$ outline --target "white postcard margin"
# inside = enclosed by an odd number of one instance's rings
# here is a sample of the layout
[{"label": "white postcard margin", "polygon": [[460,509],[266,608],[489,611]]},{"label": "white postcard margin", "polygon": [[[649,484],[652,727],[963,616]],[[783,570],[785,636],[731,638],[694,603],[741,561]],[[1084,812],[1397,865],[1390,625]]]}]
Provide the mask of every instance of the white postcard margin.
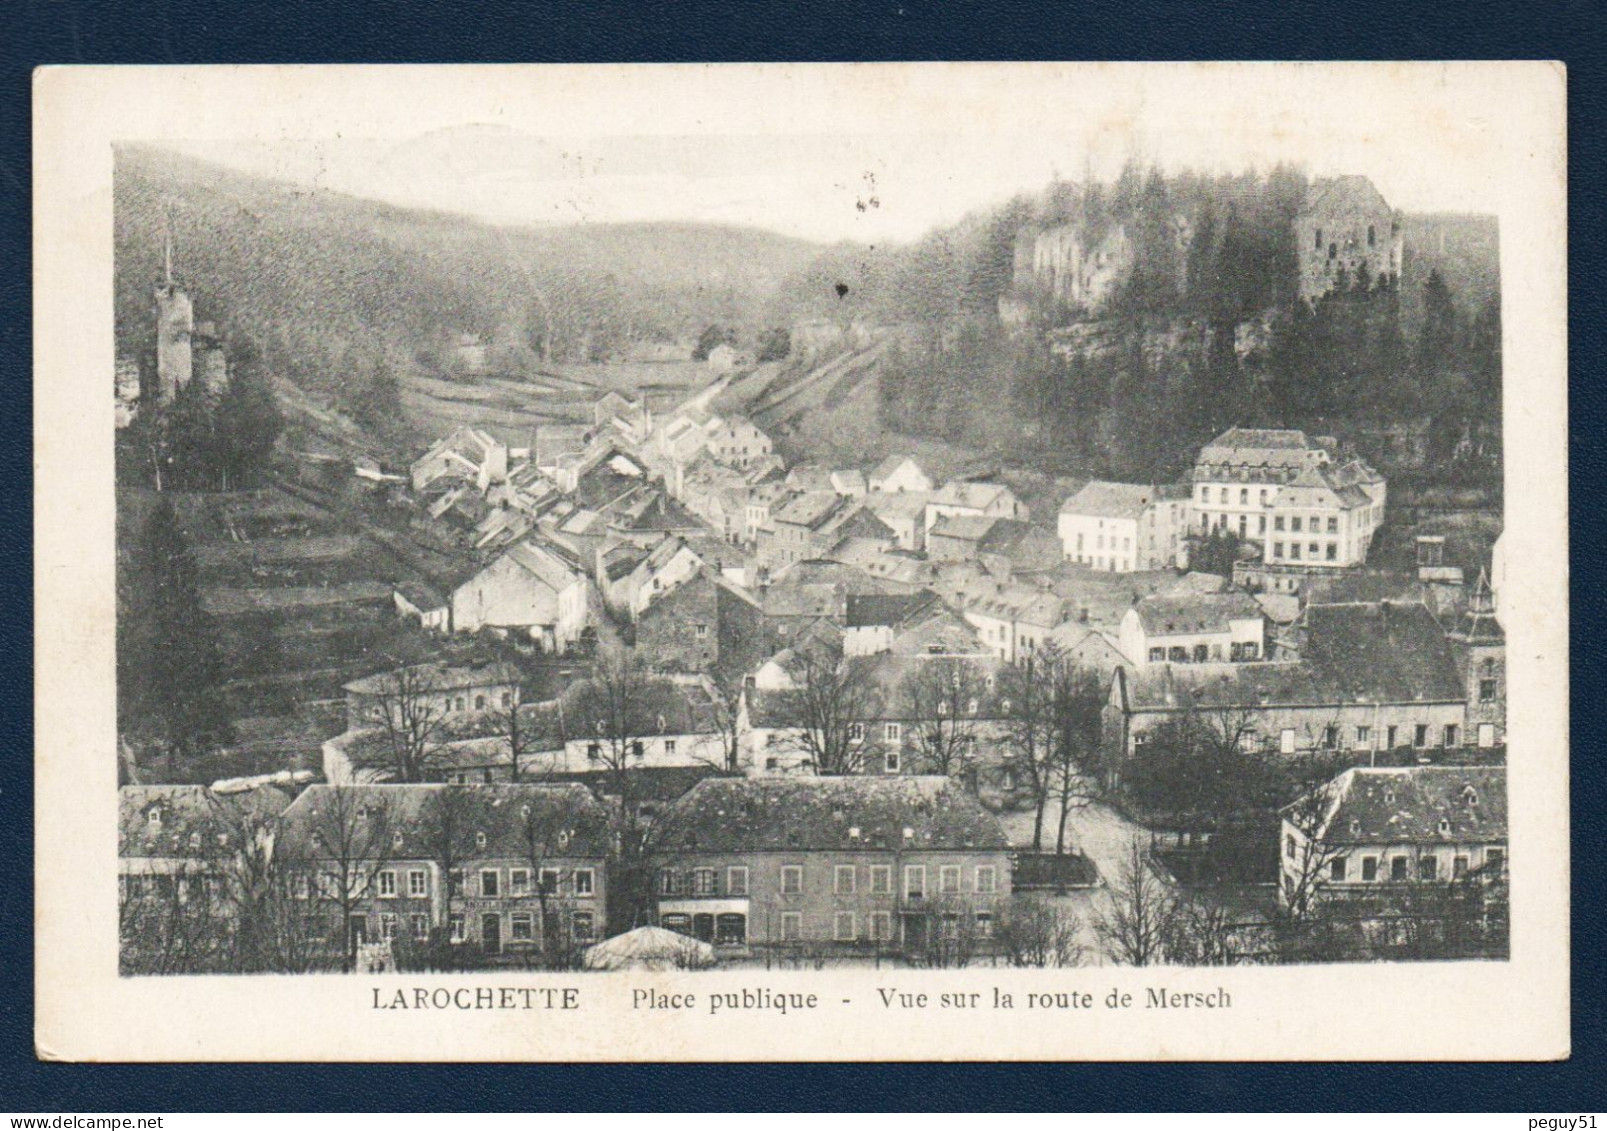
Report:
[{"label": "white postcard margin", "polygon": [[[35,74],[35,158],[36,1046],[43,1059],[99,1061],[552,1061],[1225,1059],[1456,1060],[1560,1059],[1569,1053],[1566,368],[1565,73],[1556,63],[1405,64],[1029,64],[48,68]],[[1498,186],[1504,339],[1509,697],[1512,942],[1511,962],[1198,969],[740,971],[690,974],[237,977],[124,979],[117,976],[112,369],[112,146],[118,142],[410,136],[441,126],[489,121],[565,138],[614,134],[1062,132],[1081,112],[1096,130],[1121,130],[1159,104],[1170,132],[1267,129],[1359,147],[1407,141],[1424,163],[1472,158]],[[815,996],[813,1007],[710,1010],[710,996],[746,990]],[[1143,1008],[1149,989],[1228,992],[1230,1008],[1186,1011]],[[1092,1008],[1028,1008],[1028,993],[1091,994]],[[639,1008],[642,989],[695,996],[691,1008]],[[444,1008],[375,1009],[402,985]],[[880,990],[925,996],[923,1004],[887,1005]]]}]

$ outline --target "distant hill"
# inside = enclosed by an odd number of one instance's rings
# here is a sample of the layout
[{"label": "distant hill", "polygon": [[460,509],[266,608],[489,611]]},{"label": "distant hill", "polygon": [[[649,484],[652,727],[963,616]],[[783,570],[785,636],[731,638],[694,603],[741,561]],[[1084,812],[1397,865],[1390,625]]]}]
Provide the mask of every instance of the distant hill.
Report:
[{"label": "distant hill", "polygon": [[406,368],[436,364],[458,334],[475,334],[498,350],[504,372],[513,360],[588,361],[633,340],[685,340],[713,322],[754,333],[780,285],[820,253],[818,245],[760,230],[684,223],[509,228],[274,182],[156,149],[124,146],[116,154],[114,215],[116,312],[118,352],[138,356],[152,347],[150,285],[161,273],[163,236],[171,216],[178,278],[193,292],[199,318],[220,321],[261,341],[276,369],[310,387],[332,392],[379,356]]}]

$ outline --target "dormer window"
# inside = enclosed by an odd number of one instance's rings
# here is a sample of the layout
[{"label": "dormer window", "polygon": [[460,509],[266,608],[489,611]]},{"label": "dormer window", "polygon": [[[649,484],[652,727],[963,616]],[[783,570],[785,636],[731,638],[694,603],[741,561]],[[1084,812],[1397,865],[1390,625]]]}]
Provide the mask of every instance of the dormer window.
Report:
[{"label": "dormer window", "polygon": [[392,842],[392,848],[397,849],[402,848],[404,840],[403,832],[398,831],[393,833]]},{"label": "dormer window", "polygon": [[198,850],[201,846],[201,834],[198,832],[192,832],[189,836],[189,848]]},{"label": "dormer window", "polygon": [[475,843],[477,848],[484,849],[487,844],[487,838],[485,833],[478,831],[475,835]]},{"label": "dormer window", "polygon": [[1470,786],[1464,788],[1463,796],[1465,804],[1469,807],[1476,807],[1478,803],[1478,799],[1476,791]]},{"label": "dormer window", "polygon": [[162,826],[162,813],[159,807],[154,806],[147,810],[147,818],[148,828],[152,830],[159,830]]},{"label": "dormer window", "polygon": [[968,713],[975,716],[978,712],[979,707],[978,702],[974,697],[968,701]]},{"label": "dormer window", "polygon": [[1442,818],[1438,824],[1438,832],[1442,835],[1448,835],[1451,830],[1451,825],[1448,819]]},{"label": "dormer window", "polygon": [[909,841],[914,839],[914,830],[910,827],[904,827],[902,834],[904,840]]},{"label": "dormer window", "polygon": [[940,717],[944,717],[948,715],[948,705],[946,701],[938,702],[937,709],[937,713]]}]

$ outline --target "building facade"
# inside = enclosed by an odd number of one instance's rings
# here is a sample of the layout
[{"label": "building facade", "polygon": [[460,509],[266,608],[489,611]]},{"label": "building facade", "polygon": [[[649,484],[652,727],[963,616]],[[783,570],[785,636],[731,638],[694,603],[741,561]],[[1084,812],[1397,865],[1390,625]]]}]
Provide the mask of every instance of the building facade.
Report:
[{"label": "building facade", "polygon": [[1148,571],[1180,566],[1184,559],[1184,538],[1190,526],[1190,505],[1188,491],[1092,480],[1062,505],[1056,527],[1065,559],[1098,570],[1116,572]]},{"label": "building facade", "polygon": [[664,812],[658,839],[658,922],[731,951],[777,948],[885,949],[918,952],[947,937],[985,940],[991,934],[1011,890],[1011,851],[999,822],[953,779],[933,777],[706,779]]}]

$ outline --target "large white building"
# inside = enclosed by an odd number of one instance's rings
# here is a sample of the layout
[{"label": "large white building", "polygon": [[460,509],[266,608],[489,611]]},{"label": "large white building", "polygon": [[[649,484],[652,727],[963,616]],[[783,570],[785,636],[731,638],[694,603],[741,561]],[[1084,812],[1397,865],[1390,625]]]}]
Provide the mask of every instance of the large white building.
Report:
[{"label": "large white building", "polygon": [[1127,572],[1163,569],[1179,565],[1189,521],[1190,505],[1187,491],[1093,480],[1066,501],[1059,512],[1057,529],[1066,560],[1104,571]]},{"label": "large white building", "polygon": [[483,627],[519,630],[550,650],[559,651],[578,640],[587,623],[589,586],[585,573],[554,550],[531,541],[515,545],[455,590],[451,595],[452,625],[457,632],[475,632]]},{"label": "large white building", "polygon": [[1223,531],[1261,546],[1261,559],[1268,565],[1343,567],[1363,564],[1374,533],[1383,522],[1387,488],[1384,478],[1359,458],[1336,465],[1327,447],[1298,430],[1272,430],[1232,428],[1202,448],[1193,472],[1192,528],[1199,537]]}]

